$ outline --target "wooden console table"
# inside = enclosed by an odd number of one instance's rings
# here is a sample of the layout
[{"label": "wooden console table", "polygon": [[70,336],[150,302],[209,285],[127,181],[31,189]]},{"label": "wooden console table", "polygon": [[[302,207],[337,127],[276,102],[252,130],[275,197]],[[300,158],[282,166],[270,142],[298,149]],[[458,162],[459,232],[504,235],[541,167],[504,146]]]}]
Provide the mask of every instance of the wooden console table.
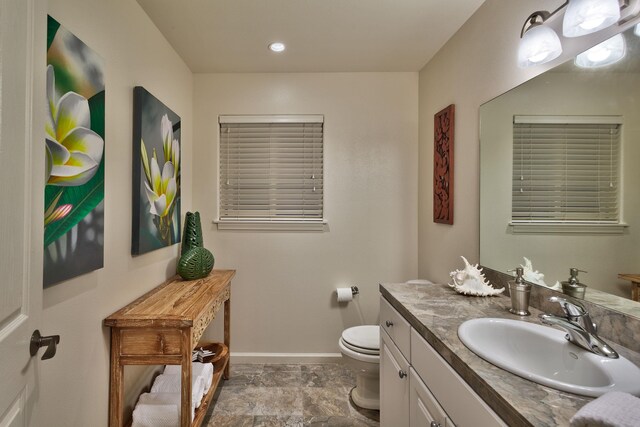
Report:
[{"label": "wooden console table", "polygon": [[109,412],[109,427],[123,427],[123,400],[124,390],[123,377],[124,365],[182,365],[181,390],[181,427],[200,426],[215,391],[223,375],[226,380],[229,376],[229,358],[228,354],[223,365],[224,369],[214,373],[212,385],[195,414],[193,423],[191,419],[191,353],[214,316],[224,302],[224,343],[230,346],[230,284],[236,270],[214,270],[207,278],[190,281],[186,281],[176,276],[104,319],[104,325],[111,327],[111,354]]},{"label": "wooden console table", "polygon": [[631,299],[634,301],[639,301],[640,278],[640,274],[621,274],[617,275],[619,279],[630,281],[631,283]]}]

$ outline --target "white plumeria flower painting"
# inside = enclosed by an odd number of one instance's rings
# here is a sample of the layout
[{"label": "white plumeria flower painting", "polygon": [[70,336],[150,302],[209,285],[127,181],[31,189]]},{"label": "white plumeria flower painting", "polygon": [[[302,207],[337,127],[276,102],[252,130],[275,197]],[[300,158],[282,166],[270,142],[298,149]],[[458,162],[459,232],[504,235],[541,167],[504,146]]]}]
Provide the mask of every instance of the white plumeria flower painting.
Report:
[{"label": "white plumeria flower painting", "polygon": [[105,102],[104,65],[100,56],[53,18],[49,15],[47,25],[47,58],[46,79],[46,117],[43,149],[46,153],[45,174],[44,253],[44,266],[43,285],[47,287],[103,267],[104,249],[104,219],[105,117]]},{"label": "white plumeria flower painting", "polygon": [[135,87],[134,92],[134,118],[133,201],[132,254],[138,255],[180,242],[180,143],[181,126],[180,117],[142,87]]}]

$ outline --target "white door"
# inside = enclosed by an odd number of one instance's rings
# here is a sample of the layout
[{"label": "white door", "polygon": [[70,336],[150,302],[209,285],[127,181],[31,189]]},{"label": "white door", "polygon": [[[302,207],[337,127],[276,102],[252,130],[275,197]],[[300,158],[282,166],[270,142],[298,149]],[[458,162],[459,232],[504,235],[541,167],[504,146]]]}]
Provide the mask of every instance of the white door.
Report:
[{"label": "white door", "polygon": [[42,249],[44,166],[44,109],[45,97],[44,82],[45,66],[44,61],[46,46],[38,46],[39,42],[45,43],[44,30],[39,27],[46,27],[46,2],[35,0],[0,0],[0,302],[0,427],[32,426],[36,406],[39,362],[29,354],[29,344],[32,333],[37,326],[42,308]]}]

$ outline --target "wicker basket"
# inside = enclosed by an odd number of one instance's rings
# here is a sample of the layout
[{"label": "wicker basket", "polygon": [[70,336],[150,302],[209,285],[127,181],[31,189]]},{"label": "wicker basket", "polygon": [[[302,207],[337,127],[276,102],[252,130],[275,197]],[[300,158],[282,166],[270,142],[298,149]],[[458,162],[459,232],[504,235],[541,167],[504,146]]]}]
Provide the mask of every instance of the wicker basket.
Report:
[{"label": "wicker basket", "polygon": [[214,371],[217,371],[221,369],[228,354],[228,347],[224,343],[216,342],[201,342],[196,346],[196,350],[202,348],[214,352],[213,356],[209,356],[202,359],[204,363],[212,363],[214,366]]}]

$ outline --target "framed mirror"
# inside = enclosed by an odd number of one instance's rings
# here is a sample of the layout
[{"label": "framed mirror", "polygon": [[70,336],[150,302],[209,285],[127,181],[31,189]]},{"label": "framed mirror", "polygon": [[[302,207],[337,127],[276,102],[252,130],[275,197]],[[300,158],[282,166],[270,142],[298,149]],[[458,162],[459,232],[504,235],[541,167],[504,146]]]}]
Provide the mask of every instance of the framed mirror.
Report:
[{"label": "framed mirror", "polygon": [[480,106],[480,264],[502,272],[525,264],[525,257],[531,261],[533,269],[544,274],[543,282],[550,286],[569,278],[569,269],[573,267],[588,272],[579,274],[580,282],[587,285],[585,299],[640,316],[640,303],[631,302],[631,281],[620,279],[619,274],[640,274],[640,168],[637,163],[640,159],[640,30],[637,25],[620,34],[626,45],[624,58],[613,64],[591,68],[578,67],[575,60],[569,61]]}]

